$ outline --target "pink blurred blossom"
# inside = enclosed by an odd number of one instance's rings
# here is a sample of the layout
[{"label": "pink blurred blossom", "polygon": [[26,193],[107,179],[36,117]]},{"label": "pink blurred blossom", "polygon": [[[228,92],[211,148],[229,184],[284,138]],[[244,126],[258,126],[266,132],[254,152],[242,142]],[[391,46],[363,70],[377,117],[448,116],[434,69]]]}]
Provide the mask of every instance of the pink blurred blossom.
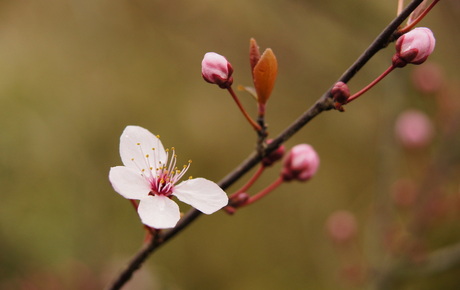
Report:
[{"label": "pink blurred blossom", "polygon": [[435,63],[431,62],[426,62],[423,66],[419,66],[414,69],[412,76],[412,81],[416,89],[424,93],[434,93],[439,92],[443,84],[443,80],[444,78],[442,70],[440,66]]},{"label": "pink blurred blossom", "polygon": [[340,210],[335,212],[330,215],[326,222],[326,228],[327,232],[333,241],[337,243],[345,243],[349,241],[354,238],[357,232],[357,222],[355,216],[351,212],[344,210]]},{"label": "pink blurred blossom", "polygon": [[410,148],[418,148],[426,146],[432,139],[434,133],[434,129],[431,120],[423,112],[416,110],[412,109],[404,112],[400,114],[396,121],[395,128],[395,132],[397,137],[403,146]]}]

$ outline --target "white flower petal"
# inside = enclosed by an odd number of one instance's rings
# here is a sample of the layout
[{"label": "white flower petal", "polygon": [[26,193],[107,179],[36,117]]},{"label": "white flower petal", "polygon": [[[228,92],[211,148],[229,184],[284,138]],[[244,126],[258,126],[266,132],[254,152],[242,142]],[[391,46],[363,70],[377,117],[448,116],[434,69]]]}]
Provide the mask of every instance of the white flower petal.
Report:
[{"label": "white flower petal", "polygon": [[124,197],[128,199],[137,199],[137,200],[145,198],[149,194],[150,190],[150,185],[146,179],[136,170],[123,166],[117,166],[110,169],[109,175],[109,179],[115,191]]},{"label": "white flower petal", "polygon": [[160,162],[164,164],[166,161],[166,152],[160,140],[148,130],[138,126],[127,126],[120,137],[120,154],[123,164],[128,167],[139,170],[143,169],[148,170],[150,167],[157,168]]},{"label": "white flower petal", "polygon": [[179,200],[192,206],[197,209],[206,214],[210,214],[220,209],[228,204],[228,198],[225,192],[215,183],[206,179],[202,178],[196,178],[185,181],[174,187],[173,193]]},{"label": "white flower petal", "polygon": [[180,218],[180,213],[179,206],[173,201],[169,198],[164,196],[149,196],[146,198],[141,200],[138,207],[138,213],[144,225],[158,229],[168,228],[172,228],[176,225]]}]

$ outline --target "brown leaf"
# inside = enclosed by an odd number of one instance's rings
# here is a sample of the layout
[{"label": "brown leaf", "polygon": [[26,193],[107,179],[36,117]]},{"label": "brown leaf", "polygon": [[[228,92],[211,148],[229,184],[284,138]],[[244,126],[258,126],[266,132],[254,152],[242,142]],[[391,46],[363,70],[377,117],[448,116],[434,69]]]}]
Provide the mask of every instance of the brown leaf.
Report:
[{"label": "brown leaf", "polygon": [[264,52],[255,66],[253,70],[253,74],[254,84],[257,94],[259,103],[265,104],[269,98],[274,86],[277,75],[278,67],[277,60],[272,50],[269,48],[264,51]]}]

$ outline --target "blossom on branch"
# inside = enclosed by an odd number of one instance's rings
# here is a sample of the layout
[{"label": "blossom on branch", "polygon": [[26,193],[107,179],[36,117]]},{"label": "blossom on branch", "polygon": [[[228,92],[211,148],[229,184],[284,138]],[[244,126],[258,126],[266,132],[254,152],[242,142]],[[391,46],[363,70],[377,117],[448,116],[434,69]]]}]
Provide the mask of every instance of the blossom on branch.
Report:
[{"label": "blossom on branch", "polygon": [[176,184],[184,175],[190,166],[191,161],[180,169],[176,168],[176,156],[174,148],[165,150],[160,140],[149,131],[139,126],[127,126],[121,136],[120,141],[120,154],[124,166],[118,166],[110,168],[109,179],[116,192],[128,199],[139,200],[138,213],[143,223],[150,227],[158,229],[175,227],[180,218],[179,206],[172,200],[173,196],[206,214],[211,214],[227,205],[228,198],[225,192],[215,183],[203,178],[190,179]]},{"label": "blossom on branch", "polygon": [[210,82],[208,83],[216,84],[223,89],[228,88],[232,85],[233,81],[233,77],[232,76],[233,70],[232,66],[225,57],[221,55],[214,52],[207,52],[202,61],[202,75],[205,81]]}]

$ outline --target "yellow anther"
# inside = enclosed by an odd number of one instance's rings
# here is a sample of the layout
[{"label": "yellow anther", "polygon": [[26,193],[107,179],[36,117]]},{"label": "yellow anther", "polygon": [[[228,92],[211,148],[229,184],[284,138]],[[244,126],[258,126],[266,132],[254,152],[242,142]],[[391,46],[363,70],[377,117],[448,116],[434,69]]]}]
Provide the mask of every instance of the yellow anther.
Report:
[{"label": "yellow anther", "polygon": [[131,161],[134,161],[134,158],[131,158]]},{"label": "yellow anther", "polygon": [[138,145],[140,145],[140,143],[135,144]]},{"label": "yellow anther", "polygon": [[170,152],[168,151],[171,149],[167,148],[165,150],[166,152]]},{"label": "yellow anther", "polygon": [[188,163],[192,163],[192,160],[188,160]]},{"label": "yellow anther", "polygon": [[146,154],[145,157],[148,158],[149,158],[149,154]]},{"label": "yellow anther", "polygon": [[141,169],[142,172],[146,171],[144,170],[146,169]]},{"label": "yellow anther", "polygon": [[188,179],[190,180],[193,179],[192,175],[191,177],[190,175]]},{"label": "yellow anther", "polygon": [[153,170],[153,167],[148,168],[151,170]]},{"label": "yellow anther", "polygon": [[160,136],[160,135],[156,135],[156,136],[159,140]]},{"label": "yellow anther", "polygon": [[175,150],[175,147],[171,147],[171,150]]}]

